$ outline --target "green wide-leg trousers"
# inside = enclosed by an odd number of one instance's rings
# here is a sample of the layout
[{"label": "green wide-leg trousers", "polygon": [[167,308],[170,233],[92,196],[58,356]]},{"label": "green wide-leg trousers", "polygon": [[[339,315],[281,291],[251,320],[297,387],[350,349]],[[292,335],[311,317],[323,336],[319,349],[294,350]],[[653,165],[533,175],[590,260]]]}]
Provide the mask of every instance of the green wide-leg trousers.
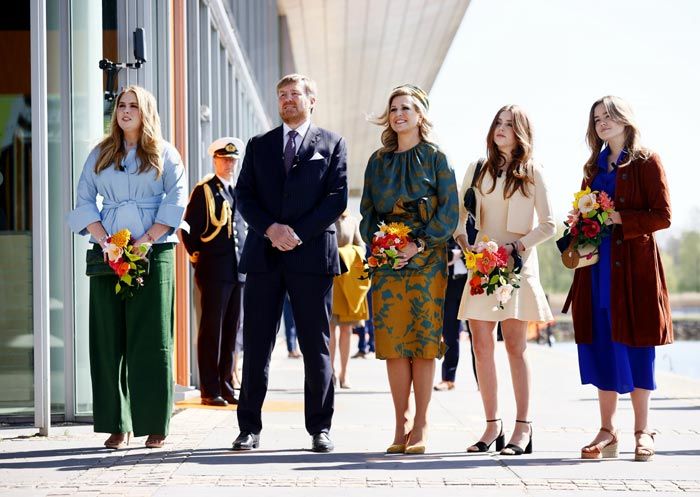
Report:
[{"label": "green wide-leg trousers", "polygon": [[115,294],[116,276],[98,276],[90,278],[89,341],[93,404],[94,432],[123,433],[133,431],[134,436],[154,435],[167,435],[173,402],[173,381],[172,366],[174,311],[174,248],[172,243],[154,245],[150,257],[150,272],[144,279],[144,286],[136,290],[133,297],[124,299]]}]

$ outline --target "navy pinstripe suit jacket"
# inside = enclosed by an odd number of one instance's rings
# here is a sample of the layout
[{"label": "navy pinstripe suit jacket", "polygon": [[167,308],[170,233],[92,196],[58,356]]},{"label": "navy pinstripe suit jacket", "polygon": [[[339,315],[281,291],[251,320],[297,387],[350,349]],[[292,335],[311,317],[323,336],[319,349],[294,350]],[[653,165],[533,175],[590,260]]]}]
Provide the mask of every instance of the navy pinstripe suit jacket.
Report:
[{"label": "navy pinstripe suit jacket", "polygon": [[[248,143],[242,168],[235,191],[238,209],[250,227],[241,258],[239,271],[246,273],[282,270],[294,272],[331,275],[341,274],[334,223],[347,206],[347,157],[345,140],[338,134],[316,127],[312,123],[299,147],[297,157],[289,174],[285,174],[283,160],[283,135],[282,126],[252,138]],[[264,236],[266,229],[275,222],[290,225],[303,242],[292,251],[282,252],[272,246],[270,240]]]}]

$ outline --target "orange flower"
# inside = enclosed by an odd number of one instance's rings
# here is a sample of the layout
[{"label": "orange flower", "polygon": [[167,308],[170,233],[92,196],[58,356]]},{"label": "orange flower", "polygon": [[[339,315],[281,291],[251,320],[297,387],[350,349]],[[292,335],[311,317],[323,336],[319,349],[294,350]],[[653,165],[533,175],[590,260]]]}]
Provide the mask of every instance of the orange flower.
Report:
[{"label": "orange flower", "polygon": [[111,236],[110,242],[118,247],[122,248],[126,247],[131,238],[131,232],[127,229],[122,229],[116,233]]},{"label": "orange flower", "polygon": [[120,278],[129,271],[131,265],[127,262],[122,262],[117,266],[115,270],[117,274]]},{"label": "orange flower", "polygon": [[371,255],[368,259],[368,265],[371,267],[378,267],[379,263],[377,258],[372,256]]},{"label": "orange flower", "polygon": [[402,223],[396,222],[392,222],[384,227],[385,232],[390,235],[394,235],[400,237],[407,237],[410,232],[411,232],[411,228]]}]

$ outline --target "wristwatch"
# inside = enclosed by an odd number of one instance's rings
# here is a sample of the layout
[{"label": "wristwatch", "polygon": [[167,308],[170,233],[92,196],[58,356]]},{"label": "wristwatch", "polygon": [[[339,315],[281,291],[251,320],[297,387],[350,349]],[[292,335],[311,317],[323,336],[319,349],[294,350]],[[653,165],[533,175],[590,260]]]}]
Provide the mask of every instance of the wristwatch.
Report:
[{"label": "wristwatch", "polygon": [[420,253],[424,251],[426,246],[426,242],[422,239],[420,238],[416,238],[414,241],[417,247],[417,253]]}]

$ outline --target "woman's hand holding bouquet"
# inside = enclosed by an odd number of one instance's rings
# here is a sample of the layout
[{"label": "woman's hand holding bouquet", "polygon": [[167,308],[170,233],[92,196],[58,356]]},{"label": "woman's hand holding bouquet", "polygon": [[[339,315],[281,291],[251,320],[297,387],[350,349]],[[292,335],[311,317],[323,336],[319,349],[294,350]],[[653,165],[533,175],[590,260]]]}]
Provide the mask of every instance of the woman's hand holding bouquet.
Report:
[{"label": "woman's hand holding bouquet", "polygon": [[606,192],[592,191],[589,186],[574,195],[573,207],[564,223],[566,227],[563,237],[569,240],[568,247],[562,254],[562,260],[565,266],[573,269],[598,262],[598,249],[604,237],[609,236],[614,217],[618,216],[613,201]]},{"label": "woman's hand holding bouquet", "polygon": [[469,281],[470,295],[479,295],[484,293],[488,295],[495,294],[497,303],[493,310],[504,309],[504,304],[510,300],[515,289],[519,288],[520,274],[520,267],[509,268],[508,262],[509,256],[508,249],[485,236],[469,250],[465,251],[466,266],[472,273]]},{"label": "woman's hand holding bouquet", "polygon": [[144,243],[134,247],[134,241],[128,229],[123,229],[107,238],[103,251],[107,255],[108,263],[119,279],[115,287],[115,293],[125,298],[133,296],[135,290],[144,285],[144,277],[147,273],[149,262],[147,256],[152,244]]}]

